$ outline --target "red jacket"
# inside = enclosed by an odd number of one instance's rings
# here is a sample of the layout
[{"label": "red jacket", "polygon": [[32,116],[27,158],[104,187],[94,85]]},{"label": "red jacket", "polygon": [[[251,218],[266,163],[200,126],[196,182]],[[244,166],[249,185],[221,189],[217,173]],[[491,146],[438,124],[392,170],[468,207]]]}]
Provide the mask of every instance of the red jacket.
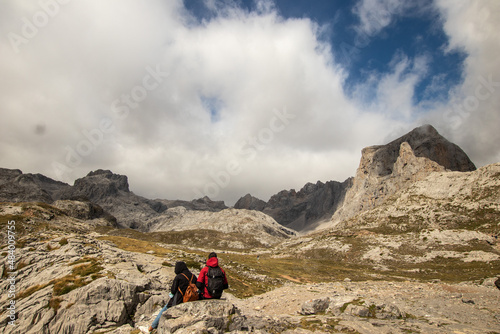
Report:
[{"label": "red jacket", "polygon": [[[217,257],[213,257],[209,259],[208,259],[206,263],[206,266],[200,271],[197,282],[197,286],[201,289],[203,289],[203,292],[202,297],[208,299],[213,297],[209,294],[209,293],[206,287],[208,283],[208,275],[207,277],[209,267],[218,267],[218,259]],[[228,283],[225,271],[221,268],[222,271],[224,275],[224,289],[228,289]]]}]

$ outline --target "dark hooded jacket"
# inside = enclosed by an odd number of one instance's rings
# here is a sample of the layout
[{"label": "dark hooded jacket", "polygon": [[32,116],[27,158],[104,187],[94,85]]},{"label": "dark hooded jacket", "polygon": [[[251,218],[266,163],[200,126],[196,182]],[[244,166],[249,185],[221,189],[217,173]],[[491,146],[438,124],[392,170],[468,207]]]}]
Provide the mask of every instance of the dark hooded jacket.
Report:
[{"label": "dark hooded jacket", "polygon": [[[174,296],[172,299],[172,305],[176,305],[182,303],[183,294],[184,294],[189,284],[190,279],[192,283],[196,283],[197,279],[196,275],[192,274],[186,266],[185,262],[180,261],[175,263],[175,272],[176,276],[173,281],[171,288],[171,292]],[[182,294],[179,292],[182,291]]]}]

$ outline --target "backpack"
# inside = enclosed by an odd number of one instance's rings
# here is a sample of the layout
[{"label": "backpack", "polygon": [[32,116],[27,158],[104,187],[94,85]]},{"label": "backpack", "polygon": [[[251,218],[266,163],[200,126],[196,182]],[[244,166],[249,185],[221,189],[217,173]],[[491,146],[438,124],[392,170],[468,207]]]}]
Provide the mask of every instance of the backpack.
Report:
[{"label": "backpack", "polygon": [[192,281],[194,275],[192,275],[191,279],[187,279],[189,278],[183,273],[182,274],[188,281],[188,286],[184,294],[182,292],[180,288],[178,288],[180,293],[183,297],[183,302],[185,303],[191,301],[195,301],[199,299],[198,290],[196,286]]},{"label": "backpack", "polygon": [[209,267],[207,275],[208,279],[207,287],[206,285],[207,290],[212,297],[212,298],[219,299],[221,296],[223,291],[224,285],[224,274],[221,268],[219,267]]}]

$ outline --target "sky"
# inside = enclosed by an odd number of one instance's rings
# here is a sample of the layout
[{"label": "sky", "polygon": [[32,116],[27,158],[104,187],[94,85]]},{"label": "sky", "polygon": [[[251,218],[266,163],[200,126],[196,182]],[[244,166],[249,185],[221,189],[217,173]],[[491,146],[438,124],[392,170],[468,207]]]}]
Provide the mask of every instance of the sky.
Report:
[{"label": "sky", "polygon": [[94,170],[105,169],[128,176],[131,191],[139,195],[152,198],[189,200],[206,196],[232,205],[247,193],[265,200],[282,189],[301,189],[308,182],[342,181],[355,174],[363,147],[387,143],[423,124],[432,124],[444,137],[460,146],[478,167],[500,161],[500,1],[492,0],[198,0],[141,1],[137,0],[56,0],[22,1],[0,1],[0,167],[20,169],[25,173],[39,173],[70,184]]}]

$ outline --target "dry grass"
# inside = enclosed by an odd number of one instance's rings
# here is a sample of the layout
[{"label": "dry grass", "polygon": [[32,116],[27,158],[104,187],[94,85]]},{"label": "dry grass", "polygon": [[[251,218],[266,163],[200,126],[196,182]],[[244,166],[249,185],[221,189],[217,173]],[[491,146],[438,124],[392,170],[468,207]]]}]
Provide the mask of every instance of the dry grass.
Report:
[{"label": "dry grass", "polygon": [[157,245],[156,242],[142,240],[133,238],[112,235],[109,235],[98,238],[104,240],[110,241],[116,245],[117,247],[126,251],[142,253],[145,253],[149,251],[154,251],[156,256],[163,256],[167,254],[171,254],[172,251]]}]

